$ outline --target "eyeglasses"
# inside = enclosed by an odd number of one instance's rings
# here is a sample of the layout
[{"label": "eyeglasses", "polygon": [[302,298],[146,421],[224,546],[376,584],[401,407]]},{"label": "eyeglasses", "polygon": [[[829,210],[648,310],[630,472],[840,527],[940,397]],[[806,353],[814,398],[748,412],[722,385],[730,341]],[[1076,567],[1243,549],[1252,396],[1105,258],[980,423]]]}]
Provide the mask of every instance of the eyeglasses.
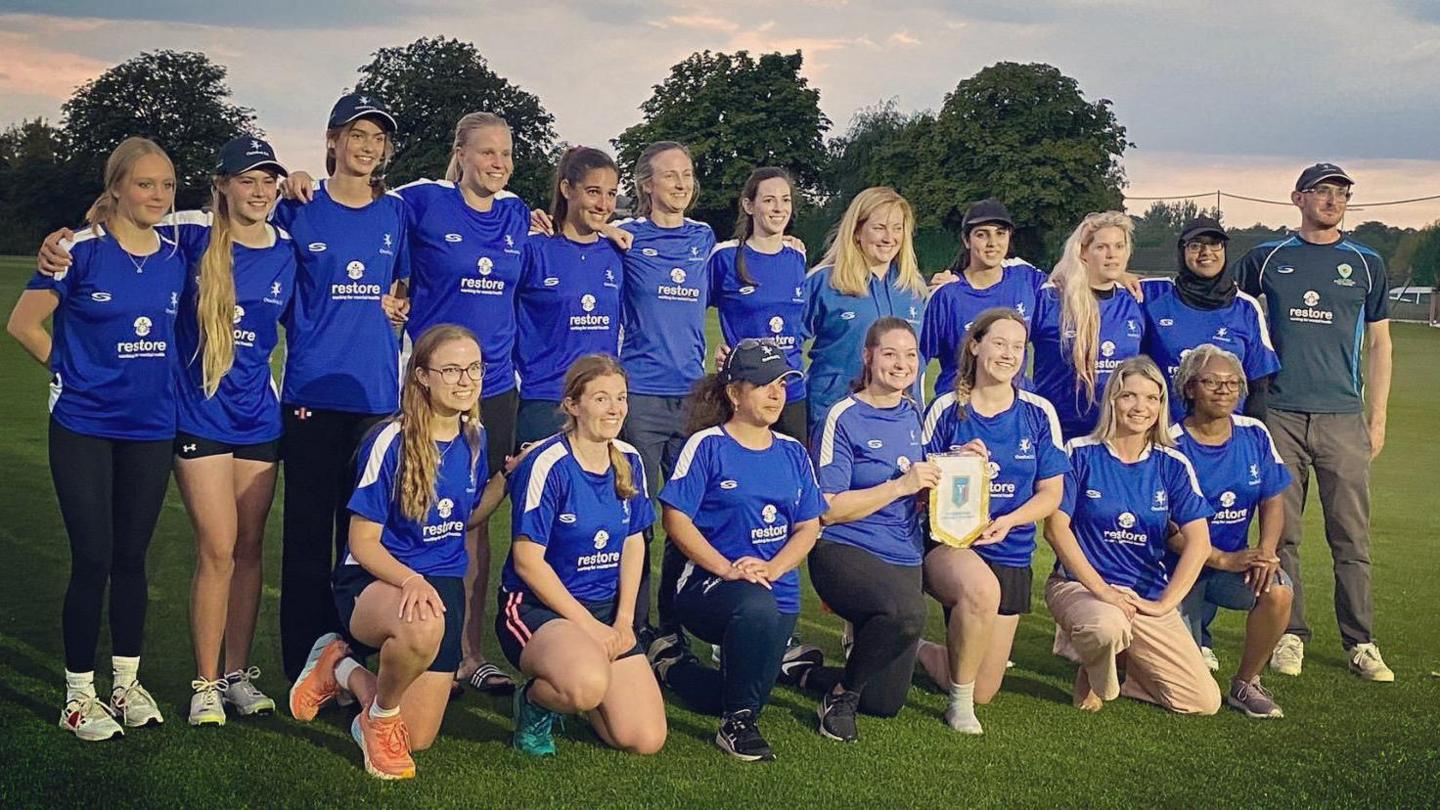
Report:
[{"label": "eyeglasses", "polygon": [[1185,249],[1187,253],[1198,254],[1207,250],[1214,253],[1224,253],[1226,245],[1223,241],[1211,241],[1191,240],[1185,244]]},{"label": "eyeglasses", "polygon": [[472,381],[478,382],[482,380],[485,372],[485,365],[481,362],[477,362],[465,367],[454,365],[448,365],[440,368],[426,367],[429,371],[438,373],[445,384],[452,385],[457,384],[460,380],[462,373]]},{"label": "eyeglasses", "polygon": [[1206,390],[1213,393],[1224,392],[1237,392],[1241,389],[1242,381],[1237,379],[1220,379],[1205,377],[1195,379],[1197,383]]},{"label": "eyeglasses", "polygon": [[1322,185],[1309,189],[1304,190],[1302,193],[1314,195],[1322,200],[1339,201],[1347,201],[1351,199],[1352,194],[1352,190],[1348,188],[1340,188]]}]

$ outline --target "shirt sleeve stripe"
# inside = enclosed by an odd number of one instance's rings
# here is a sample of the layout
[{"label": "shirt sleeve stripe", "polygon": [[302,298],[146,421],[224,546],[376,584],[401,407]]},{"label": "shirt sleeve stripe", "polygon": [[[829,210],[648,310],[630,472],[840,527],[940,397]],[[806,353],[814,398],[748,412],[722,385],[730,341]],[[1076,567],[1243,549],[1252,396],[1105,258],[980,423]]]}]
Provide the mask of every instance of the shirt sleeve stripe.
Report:
[{"label": "shirt sleeve stripe", "polygon": [[391,446],[400,435],[401,427],[399,421],[392,421],[380,431],[371,447],[362,476],[356,489],[362,489],[375,483],[378,479],[386,456]]},{"label": "shirt sleeve stripe", "polygon": [[528,481],[523,512],[528,512],[538,507],[551,470],[558,461],[567,455],[567,450],[563,442],[557,441],[541,452],[531,468]]}]

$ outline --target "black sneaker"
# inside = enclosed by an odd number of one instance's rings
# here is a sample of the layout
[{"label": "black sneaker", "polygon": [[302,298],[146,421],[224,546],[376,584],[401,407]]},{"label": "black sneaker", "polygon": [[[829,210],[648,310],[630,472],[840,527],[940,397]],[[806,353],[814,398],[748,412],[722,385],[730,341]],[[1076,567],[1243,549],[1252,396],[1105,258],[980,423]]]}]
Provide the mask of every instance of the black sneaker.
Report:
[{"label": "black sneaker", "polygon": [[741,710],[723,716],[715,741],[718,747],[733,757],[747,762],[762,761],[773,761],[775,757],[772,749],[760,734],[753,710]]},{"label": "black sneaker", "polygon": [[853,742],[858,740],[856,717],[860,693],[851,691],[843,691],[838,694],[832,691],[824,696],[817,712],[819,719],[819,733],[830,739],[845,742]]},{"label": "black sneaker", "polygon": [[798,644],[788,648],[783,655],[777,679],[779,683],[794,686],[800,686],[806,673],[815,667],[822,665],[824,660],[823,653],[819,647],[807,644]]}]

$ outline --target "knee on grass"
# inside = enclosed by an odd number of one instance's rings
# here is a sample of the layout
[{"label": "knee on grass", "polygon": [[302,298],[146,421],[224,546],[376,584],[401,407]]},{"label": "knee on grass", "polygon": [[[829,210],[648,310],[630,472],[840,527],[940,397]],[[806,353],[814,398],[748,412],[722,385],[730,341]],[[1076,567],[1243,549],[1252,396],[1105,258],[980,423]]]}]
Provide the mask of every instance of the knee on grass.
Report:
[{"label": "knee on grass", "polygon": [[626,730],[615,735],[614,747],[627,753],[646,756],[657,754],[663,747],[667,737],[667,728],[662,724],[657,727],[644,726]]}]

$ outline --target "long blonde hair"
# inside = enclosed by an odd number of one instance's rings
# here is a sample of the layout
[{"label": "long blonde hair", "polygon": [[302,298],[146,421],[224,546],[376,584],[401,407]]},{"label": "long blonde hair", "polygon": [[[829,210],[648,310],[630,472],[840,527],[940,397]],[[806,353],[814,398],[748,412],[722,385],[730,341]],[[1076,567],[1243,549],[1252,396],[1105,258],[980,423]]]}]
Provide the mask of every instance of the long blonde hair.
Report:
[{"label": "long blonde hair", "polygon": [[[1008,307],[995,307],[985,310],[976,317],[962,340],[959,349],[958,369],[955,380],[956,407],[954,412],[957,418],[963,421],[966,417],[965,405],[970,401],[972,392],[977,380],[978,358],[972,349],[983,340],[992,326],[1001,321],[1008,320],[1017,323],[1028,333],[1028,327],[1023,317],[1015,309]],[[1023,367],[1017,375],[1017,379],[1023,372]],[[1012,388],[1016,380],[1011,380]]]},{"label": "long blonde hair", "polygon": [[236,304],[236,289],[234,279],[233,238],[231,231],[227,198],[220,191],[220,184],[228,178],[216,176],[212,190],[210,235],[207,247],[199,262],[198,285],[196,308],[199,342],[197,352],[202,358],[202,388],[207,398],[215,395],[221,380],[233,366],[235,352],[234,327]]},{"label": "long blonde hair", "polygon": [[[414,344],[413,351],[406,366],[401,397],[401,412],[393,419],[401,425],[402,440],[397,481],[397,495],[403,515],[423,523],[436,501],[436,486],[440,463],[440,454],[432,434],[432,427],[435,416],[429,389],[420,382],[418,371],[429,367],[432,356],[444,344],[459,340],[468,340],[479,346],[479,341],[469,329],[453,324],[440,324],[427,329]],[[461,436],[470,445],[472,470],[481,459],[480,434],[480,398],[478,395],[469,411],[461,415]]]},{"label": "long blonde hair", "polygon": [[[628,383],[628,376],[617,360],[605,354],[591,354],[579,358],[571,364],[565,375],[562,399],[576,405],[583,395],[585,387],[593,380],[607,376],[619,376]],[[632,467],[613,440],[608,443],[609,460],[614,471],[614,489],[617,498],[622,501],[628,500],[640,492],[634,481]],[[565,411],[563,431],[572,435],[577,429],[577,418]]]},{"label": "long blonde hair", "polygon": [[1098,421],[1090,437],[1103,442],[1108,442],[1114,437],[1117,425],[1117,410],[1115,403],[1122,392],[1126,378],[1138,375],[1154,383],[1159,390],[1160,398],[1157,417],[1147,436],[1148,443],[1172,448],[1176,444],[1170,436],[1169,411],[1167,384],[1159,368],[1148,356],[1139,355],[1123,361],[1112,374],[1105,387]]},{"label": "long blonde hair", "polygon": [[[104,188],[85,214],[85,221],[92,226],[107,226],[117,210],[117,194],[120,188],[130,176],[136,161],[148,155],[158,155],[164,158],[174,173],[174,165],[167,153],[158,145],[147,138],[132,136],[122,141],[108,156],[104,168]],[[173,213],[173,199],[170,212]],[[176,230],[178,236],[178,224]]]},{"label": "long blonde hair", "polygon": [[847,295],[862,297],[868,296],[869,266],[856,241],[857,232],[873,217],[888,214],[891,209],[898,206],[904,221],[903,236],[899,252],[894,260],[899,269],[898,286],[916,296],[924,297],[927,286],[920,272],[913,242],[915,219],[912,207],[905,198],[889,187],[870,187],[857,194],[829,237],[827,250],[820,264],[831,267],[830,284],[837,291]]},{"label": "long blonde hair", "polygon": [[464,115],[457,122],[455,130],[451,156],[445,174],[445,180],[457,183],[461,180],[463,169],[457,151],[464,148],[471,133],[478,130],[491,127],[499,127],[511,132],[507,121],[499,115],[488,112],[472,112]]},{"label": "long blonde hair", "polygon": [[1049,277],[1058,289],[1061,302],[1061,345],[1069,342],[1071,364],[1090,404],[1095,402],[1097,377],[1095,369],[1101,324],[1099,304],[1089,284],[1086,265],[1082,258],[1084,250],[1090,246],[1099,230],[1110,227],[1119,228],[1125,233],[1127,246],[1132,242],[1134,226],[1130,217],[1121,211],[1088,214],[1066,240],[1061,258]]}]

